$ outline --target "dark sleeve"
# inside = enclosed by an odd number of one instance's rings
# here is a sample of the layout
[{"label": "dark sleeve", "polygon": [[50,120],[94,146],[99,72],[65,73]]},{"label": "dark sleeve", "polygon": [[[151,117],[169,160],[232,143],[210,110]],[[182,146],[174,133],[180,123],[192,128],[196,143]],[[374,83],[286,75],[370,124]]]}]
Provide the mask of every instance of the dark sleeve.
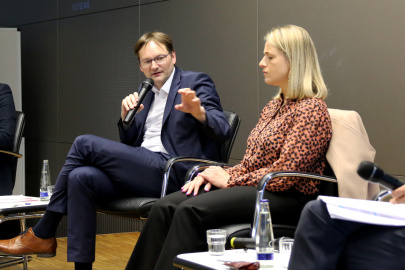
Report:
[{"label": "dark sleeve", "polygon": [[133,122],[129,125],[128,126],[124,124],[123,123],[122,119],[120,118],[117,125],[118,127],[119,132],[120,142],[129,145],[133,145],[137,139],[139,135],[139,134],[136,123],[136,118],[134,118]]},{"label": "dark sleeve", "polygon": [[15,131],[16,120],[15,115],[15,107],[11,90],[9,86],[5,84],[0,84],[0,150],[11,150],[12,148]]}]

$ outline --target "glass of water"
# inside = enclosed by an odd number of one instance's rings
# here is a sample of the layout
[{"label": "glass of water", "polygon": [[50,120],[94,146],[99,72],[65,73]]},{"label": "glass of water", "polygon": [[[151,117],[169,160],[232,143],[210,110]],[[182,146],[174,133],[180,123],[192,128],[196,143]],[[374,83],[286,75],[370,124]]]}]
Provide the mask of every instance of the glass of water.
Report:
[{"label": "glass of water", "polygon": [[54,192],[55,186],[53,185],[51,185],[47,187],[48,194],[49,198],[49,200]]},{"label": "glass of water", "polygon": [[280,240],[279,244],[279,248],[280,256],[281,263],[284,268],[288,268],[291,253],[293,246],[294,240],[295,239],[282,237]]},{"label": "glass of water", "polygon": [[218,256],[223,255],[225,250],[226,234],[226,230],[222,229],[209,229],[211,230],[207,230],[207,236],[208,250],[210,255],[214,255]]}]

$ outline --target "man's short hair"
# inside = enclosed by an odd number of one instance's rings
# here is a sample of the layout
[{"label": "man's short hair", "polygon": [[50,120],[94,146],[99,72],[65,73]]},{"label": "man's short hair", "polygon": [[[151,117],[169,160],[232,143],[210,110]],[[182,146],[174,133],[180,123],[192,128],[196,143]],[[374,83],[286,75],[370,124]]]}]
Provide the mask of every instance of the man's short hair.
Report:
[{"label": "man's short hair", "polygon": [[135,45],[134,50],[136,56],[139,62],[140,60],[139,51],[148,43],[152,41],[159,43],[164,45],[169,53],[171,53],[174,49],[172,40],[170,36],[162,32],[147,32],[139,39]]}]

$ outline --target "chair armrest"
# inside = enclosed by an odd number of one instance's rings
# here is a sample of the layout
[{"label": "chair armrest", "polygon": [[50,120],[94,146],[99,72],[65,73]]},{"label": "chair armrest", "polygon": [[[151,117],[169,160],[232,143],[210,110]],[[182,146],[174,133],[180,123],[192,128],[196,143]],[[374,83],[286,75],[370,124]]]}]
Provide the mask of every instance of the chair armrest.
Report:
[{"label": "chair armrest", "polygon": [[267,174],[262,177],[258,184],[257,189],[259,191],[264,191],[265,187],[269,181],[276,178],[285,177],[293,177],[308,178],[325,181],[332,182],[337,182],[337,179],[333,177],[322,175],[308,173],[304,172],[292,171],[278,171],[276,172],[272,172]]},{"label": "chair armrest", "polygon": [[185,161],[192,161],[210,164],[220,166],[225,163],[216,161],[198,158],[194,157],[180,156],[179,157],[175,157],[168,160],[164,169],[164,172],[170,171],[172,166],[176,163],[178,162]]},{"label": "chair armrest", "polygon": [[22,158],[23,155],[22,154],[10,151],[0,150],[0,153],[4,153],[7,154],[12,155],[18,158]]},{"label": "chair armrest", "polygon": [[168,182],[170,174],[170,172],[174,164],[178,162],[189,161],[194,162],[198,162],[207,164],[211,164],[211,166],[224,166],[224,163],[221,162],[204,159],[194,157],[180,156],[179,157],[175,157],[168,160],[164,169],[164,176],[162,185],[161,198],[162,198],[166,195]]},{"label": "chair armrest", "polygon": [[337,179],[333,177],[321,175],[302,172],[294,171],[280,171],[276,172],[272,172],[267,174],[262,177],[258,184],[257,189],[256,200],[255,211],[252,230],[252,238],[254,238],[256,234],[258,223],[258,214],[259,210],[260,202],[263,198],[266,186],[269,181],[281,177],[294,177],[307,178],[337,183]]}]

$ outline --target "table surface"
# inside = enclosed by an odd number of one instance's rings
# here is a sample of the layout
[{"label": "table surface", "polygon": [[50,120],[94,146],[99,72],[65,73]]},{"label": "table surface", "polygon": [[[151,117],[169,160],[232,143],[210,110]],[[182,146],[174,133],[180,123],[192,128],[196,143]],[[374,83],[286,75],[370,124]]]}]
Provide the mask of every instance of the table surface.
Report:
[{"label": "table surface", "polygon": [[45,211],[49,201],[40,201],[40,197],[34,197],[19,195],[11,195],[7,196],[0,196],[0,215],[4,216],[5,215],[13,214],[21,212],[28,212]]},{"label": "table surface", "polygon": [[[182,267],[186,269],[201,270],[229,270],[230,268],[224,265],[224,262],[231,261],[240,261],[253,262],[257,261],[256,255],[256,251],[251,249],[246,251],[242,249],[236,249],[234,250],[226,250],[224,255],[220,256],[215,256],[211,255],[207,252],[187,253],[183,254],[179,254],[173,261],[174,265],[178,267]],[[284,270],[288,268],[283,265],[280,253],[274,253],[275,257],[274,264],[272,270]]]}]

